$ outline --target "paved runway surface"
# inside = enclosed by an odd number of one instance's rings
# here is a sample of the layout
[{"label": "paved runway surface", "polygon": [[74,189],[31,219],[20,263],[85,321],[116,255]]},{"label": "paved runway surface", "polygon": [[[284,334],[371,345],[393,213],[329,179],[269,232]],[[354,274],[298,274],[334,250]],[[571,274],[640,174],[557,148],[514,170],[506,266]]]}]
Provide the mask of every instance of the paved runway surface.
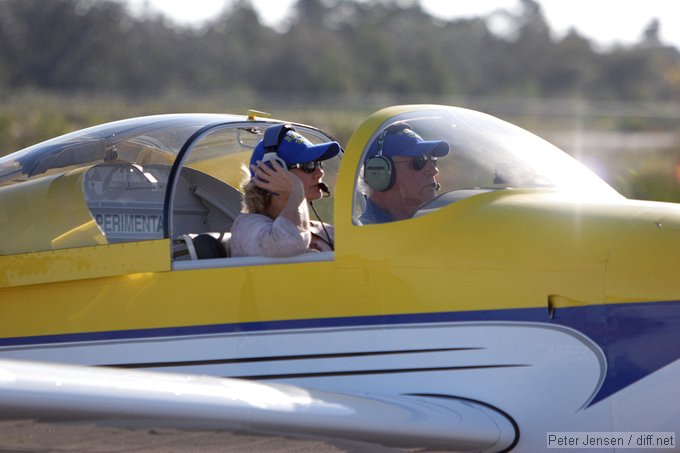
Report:
[{"label": "paved runway surface", "polygon": [[279,436],[257,435],[229,432],[188,432],[169,429],[137,430],[112,428],[78,424],[62,424],[40,423],[29,420],[0,420],[0,453],[52,453],[75,452],[100,453],[137,453],[198,452],[202,453],[221,452],[272,453],[276,452],[325,453],[350,452],[355,453],[387,453],[404,452],[405,450],[392,449],[358,442],[284,438]]}]

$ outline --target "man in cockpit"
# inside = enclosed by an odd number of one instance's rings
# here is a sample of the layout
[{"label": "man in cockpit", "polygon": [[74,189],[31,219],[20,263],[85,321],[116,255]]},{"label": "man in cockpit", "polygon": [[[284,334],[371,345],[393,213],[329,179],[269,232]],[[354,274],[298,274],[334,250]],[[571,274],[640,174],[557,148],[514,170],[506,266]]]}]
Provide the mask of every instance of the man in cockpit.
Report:
[{"label": "man in cockpit", "polygon": [[436,180],[438,173],[437,158],[446,156],[449,152],[449,144],[445,141],[425,141],[405,123],[397,123],[386,128],[373,143],[364,160],[363,176],[367,191],[366,207],[359,219],[362,224],[388,222],[410,218],[421,205],[434,198],[440,187]]}]

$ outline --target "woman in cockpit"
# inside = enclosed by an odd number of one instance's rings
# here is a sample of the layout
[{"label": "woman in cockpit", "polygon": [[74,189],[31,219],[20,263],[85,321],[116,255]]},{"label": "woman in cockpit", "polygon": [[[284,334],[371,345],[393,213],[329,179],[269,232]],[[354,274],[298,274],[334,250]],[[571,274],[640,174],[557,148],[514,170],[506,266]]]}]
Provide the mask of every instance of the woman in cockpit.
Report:
[{"label": "woman in cockpit", "polygon": [[331,251],[333,247],[333,226],[310,220],[307,202],[321,198],[328,189],[322,182],[323,174],[322,161],[335,157],[341,151],[338,142],[328,142],[314,145],[288,125],[271,126],[254,150],[250,160],[250,178],[243,183],[244,199],[244,212],[235,221],[232,227],[231,256],[254,256],[287,257],[313,251]]}]

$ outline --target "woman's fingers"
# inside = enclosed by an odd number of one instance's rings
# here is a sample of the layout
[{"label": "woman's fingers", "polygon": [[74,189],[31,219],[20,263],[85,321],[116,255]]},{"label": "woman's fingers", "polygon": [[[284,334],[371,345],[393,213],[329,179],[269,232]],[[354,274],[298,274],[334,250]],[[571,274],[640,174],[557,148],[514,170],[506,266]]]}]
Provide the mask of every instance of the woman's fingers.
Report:
[{"label": "woman's fingers", "polygon": [[274,193],[282,194],[290,192],[292,188],[299,180],[296,175],[288,171],[286,167],[276,160],[274,160],[264,163],[258,161],[256,166],[250,166],[256,176],[255,181],[257,186]]}]

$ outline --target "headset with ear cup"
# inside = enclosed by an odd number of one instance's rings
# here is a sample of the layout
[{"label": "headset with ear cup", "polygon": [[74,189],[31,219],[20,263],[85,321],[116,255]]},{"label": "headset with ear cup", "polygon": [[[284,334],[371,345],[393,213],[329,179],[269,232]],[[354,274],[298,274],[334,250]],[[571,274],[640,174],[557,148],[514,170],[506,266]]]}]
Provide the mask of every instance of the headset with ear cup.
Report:
[{"label": "headset with ear cup", "polygon": [[277,150],[281,142],[287,133],[291,131],[295,132],[295,130],[290,124],[279,124],[281,125],[270,126],[265,132],[263,139],[264,154],[262,159],[262,163],[268,163],[266,162],[276,161],[285,168],[287,164],[282,158],[277,155]]},{"label": "headset with ear cup", "polygon": [[391,158],[383,154],[383,145],[385,137],[389,133],[394,133],[411,127],[405,123],[400,123],[389,126],[382,131],[377,140],[377,150],[376,154],[368,159],[364,165],[364,182],[373,190],[380,192],[386,191],[390,189],[394,183],[395,179],[395,167]]}]

